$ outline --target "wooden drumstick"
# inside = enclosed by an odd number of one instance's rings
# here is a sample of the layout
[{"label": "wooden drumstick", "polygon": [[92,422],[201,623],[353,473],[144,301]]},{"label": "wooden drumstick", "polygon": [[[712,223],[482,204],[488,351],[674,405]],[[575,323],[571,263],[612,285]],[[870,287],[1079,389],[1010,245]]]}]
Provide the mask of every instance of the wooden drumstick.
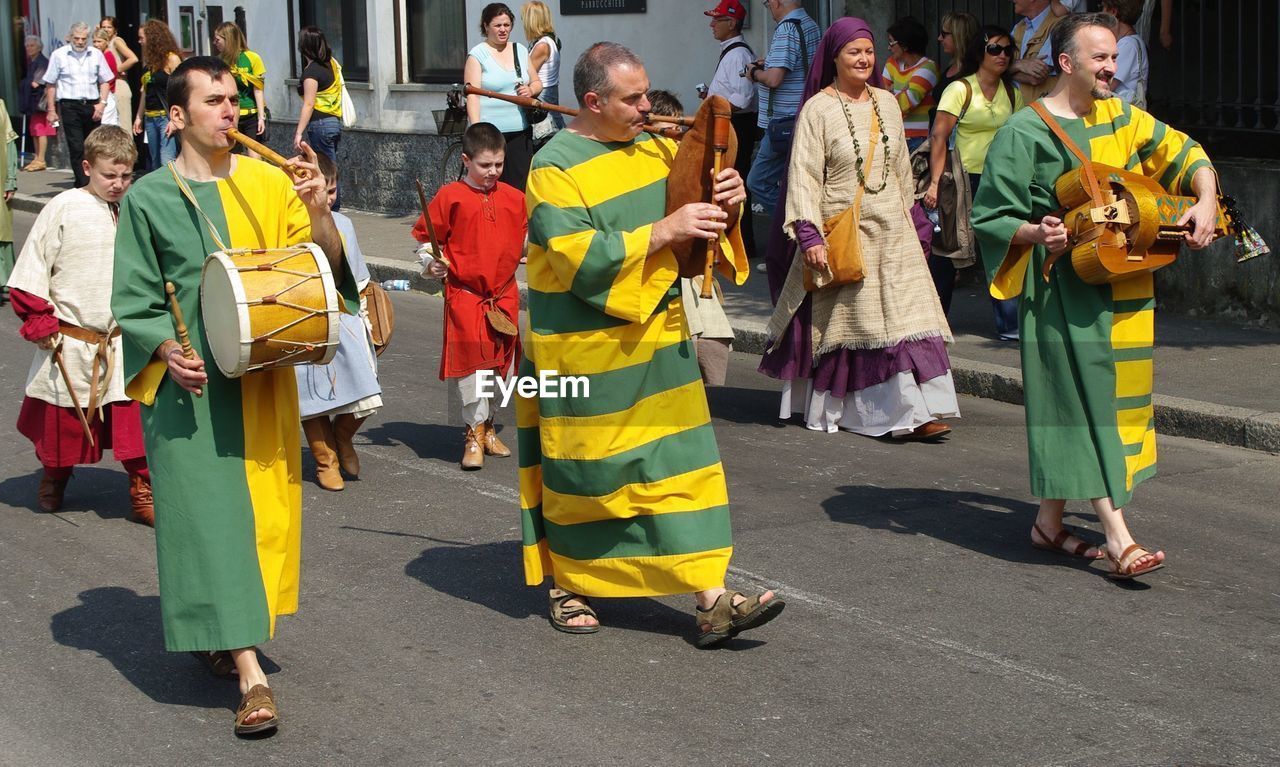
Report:
[{"label": "wooden drumstick", "polygon": [[[714,153],[714,160],[712,178],[712,196],[714,200],[714,184],[723,168],[724,157],[728,149],[731,126],[731,117],[730,113],[715,112],[713,116],[712,146]],[[714,296],[714,267],[719,262],[720,246],[726,235],[722,232],[718,236],[713,253],[708,254],[700,297],[708,300]]]},{"label": "wooden drumstick", "polygon": [[184,321],[181,309],[177,299],[175,285],[171,282],[165,282],[165,288],[170,304],[171,311],[174,316],[175,324],[179,342],[181,346],[183,355],[187,359],[192,360],[196,359],[196,355],[191,345],[187,326]]},{"label": "wooden drumstick", "polygon": [[265,145],[245,135],[234,128],[229,128],[226,132],[228,137],[260,155],[264,159],[281,168],[291,175],[296,177],[300,180],[305,180],[310,177],[308,172],[297,168],[294,163]]}]

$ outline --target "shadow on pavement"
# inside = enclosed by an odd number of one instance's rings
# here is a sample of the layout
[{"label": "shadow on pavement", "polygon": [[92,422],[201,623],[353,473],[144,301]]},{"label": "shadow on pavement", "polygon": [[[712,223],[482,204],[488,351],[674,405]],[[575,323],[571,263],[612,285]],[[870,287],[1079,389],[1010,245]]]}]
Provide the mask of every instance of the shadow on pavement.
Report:
[{"label": "shadow on pavement", "polygon": [[[159,596],[142,596],[126,587],[99,587],[79,593],[81,604],[53,615],[50,624],[51,634],[58,643],[65,646],[93,652],[110,662],[125,679],[157,703],[235,710],[239,697],[234,675],[223,680],[212,678],[189,653],[167,653],[163,646]],[[262,666],[267,673],[279,670],[276,665],[266,661]]]},{"label": "shadow on pavement", "polygon": [[[63,506],[56,514],[91,512],[103,519],[125,519],[131,514],[127,474],[116,464],[115,470],[90,466],[77,466],[65,490]],[[37,502],[37,493],[43,470],[39,468],[27,475],[11,477],[0,483],[0,502],[15,508],[24,508],[41,515],[50,514],[39,509]]]},{"label": "shadow on pavement", "polygon": [[[884,488],[867,485],[838,487],[837,494],[821,504],[832,521],[860,525],[869,529],[914,535],[926,535],[996,559],[1017,563],[1052,564],[1088,569],[1089,562],[1034,549],[1030,545],[1030,532],[1038,508],[1038,504],[980,493],[929,488]],[[1086,530],[1077,530],[1078,534],[1092,545],[1102,545],[1102,535]],[[1069,527],[1073,516],[1069,507],[1067,515]]]},{"label": "shadow on pavement", "polygon": [[[401,421],[380,423],[361,432],[373,445],[386,446],[404,445],[412,449],[418,458],[439,460],[451,464],[456,464],[462,454],[463,436],[464,430],[460,427],[441,424],[426,424]],[[511,439],[514,450],[514,427],[507,434],[500,430],[500,435]]]},{"label": "shadow on pavement", "polygon": [[707,387],[708,404],[713,419],[745,425],[754,425],[781,428],[788,426],[788,422],[777,418],[781,393],[781,386],[776,389],[756,389],[722,386],[720,387]]},{"label": "shadow on pavement", "polygon": [[[483,606],[513,619],[544,618],[548,615],[547,592],[550,582],[543,587],[525,587],[521,570],[522,550],[518,540],[468,545],[445,545],[428,548],[405,567],[406,574],[439,592]],[[692,605],[687,614],[654,599],[596,599],[591,602],[605,627],[680,636],[692,633]]]}]

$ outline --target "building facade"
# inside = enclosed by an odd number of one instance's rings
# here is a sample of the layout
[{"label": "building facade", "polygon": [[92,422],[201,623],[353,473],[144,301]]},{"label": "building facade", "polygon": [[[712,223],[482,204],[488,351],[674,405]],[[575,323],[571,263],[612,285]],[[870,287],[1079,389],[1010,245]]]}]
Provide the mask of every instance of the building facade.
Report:
[{"label": "building facade", "polygon": [[[107,0],[0,0],[13,5],[13,16],[22,20],[23,33],[41,36],[47,53],[61,43],[72,23],[83,20],[93,26],[104,14],[118,17],[124,38],[136,48],[136,30],[147,18],[167,20],[186,56],[211,52],[210,34],[224,20],[236,21],[244,28],[251,48],[261,55],[268,70],[266,100],[272,115],[271,143],[283,150],[289,148],[300,107],[296,37],[298,28],[311,23],[324,29],[344,72],[358,116],[357,126],[344,132],[339,154],[344,177],[344,201],[354,208],[401,213],[414,208],[413,178],[439,184],[452,138],[439,134],[434,112],[445,109],[447,93],[460,82],[467,51],[483,39],[478,25],[486,0]],[[591,43],[608,39],[628,45],[645,59],[652,85],[673,91],[689,106],[697,103],[696,84],[711,80],[719,53],[703,12],[716,4],[708,0],[549,0],[563,46],[561,95],[566,105],[574,106],[571,83],[573,62]],[[887,4],[849,0],[807,0],[806,8],[822,25],[847,12],[868,13],[883,25],[888,25]],[[747,42],[762,56],[775,23],[758,1],[748,2]],[[21,52],[21,34],[15,34],[14,48]],[[520,1],[513,0],[509,5],[518,16]],[[524,43],[518,18],[515,38]]]}]

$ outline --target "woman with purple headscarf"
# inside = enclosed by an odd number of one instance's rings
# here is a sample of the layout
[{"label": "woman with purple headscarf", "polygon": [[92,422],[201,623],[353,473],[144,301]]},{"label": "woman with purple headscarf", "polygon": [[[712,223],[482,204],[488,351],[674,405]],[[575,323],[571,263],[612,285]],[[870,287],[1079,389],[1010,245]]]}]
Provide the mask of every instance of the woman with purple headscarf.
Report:
[{"label": "woman with purple headscarf", "polygon": [[[768,257],[771,287],[782,283],[768,330],[770,345],[760,366],[761,372],[784,382],[780,417],[803,412],[807,428],[830,432],[842,429],[869,436],[913,440],[936,440],[952,430],[937,419],[960,415],[945,344],[953,339],[929,274],[911,212],[914,190],[901,113],[891,92],[884,90],[876,67],[873,35],[864,20],[845,17],[834,23],[824,36],[809,72],[796,128],[784,198],[778,205],[787,239],[778,238]],[[858,227],[865,277],[859,282],[804,291],[804,269],[826,273],[828,250],[822,225],[853,205],[861,186]]]}]

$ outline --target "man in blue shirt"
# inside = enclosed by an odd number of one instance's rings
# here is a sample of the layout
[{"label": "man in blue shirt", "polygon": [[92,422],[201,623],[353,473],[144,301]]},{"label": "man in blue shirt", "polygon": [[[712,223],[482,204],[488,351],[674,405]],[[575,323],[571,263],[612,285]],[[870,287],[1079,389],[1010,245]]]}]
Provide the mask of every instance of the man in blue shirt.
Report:
[{"label": "man in blue shirt", "polygon": [[763,0],[777,24],[766,58],[753,63],[745,74],[757,86],[758,106],[758,126],[764,133],[746,183],[753,200],[753,210],[772,215],[778,199],[780,181],[788,160],[792,133],[810,63],[821,40],[821,32],[817,24],[800,6],[798,0]]}]

